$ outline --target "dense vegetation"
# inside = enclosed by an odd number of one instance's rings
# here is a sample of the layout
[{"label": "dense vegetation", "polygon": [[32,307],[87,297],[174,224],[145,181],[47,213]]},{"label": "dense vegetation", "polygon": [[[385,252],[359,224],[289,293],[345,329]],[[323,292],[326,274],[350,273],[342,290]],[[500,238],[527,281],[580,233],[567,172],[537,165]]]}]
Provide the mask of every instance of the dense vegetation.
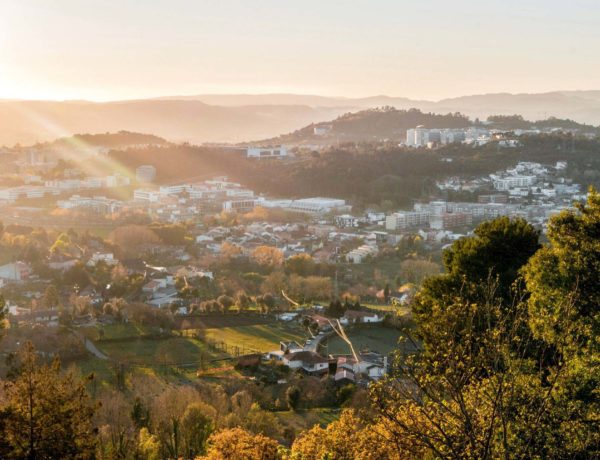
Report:
[{"label": "dense vegetation", "polygon": [[431,128],[463,128],[471,125],[469,118],[459,113],[438,114],[423,112],[417,109],[401,110],[391,107],[381,107],[342,115],[331,122],[313,124],[289,134],[281,136],[270,141],[281,143],[292,143],[310,140],[318,140],[319,136],[314,136],[314,127],[326,125],[331,127],[327,137],[338,138],[342,141],[364,141],[388,139],[406,140],[406,130],[421,125]]},{"label": "dense vegetation", "polygon": [[152,164],[157,166],[159,183],[170,183],[206,179],[218,174],[226,175],[257,191],[277,196],[295,197],[320,195],[346,198],[359,205],[369,204],[394,206],[410,204],[412,200],[438,193],[434,181],[451,176],[472,177],[488,174],[515,164],[519,161],[534,161],[548,163],[566,159],[569,163],[569,174],[575,181],[595,185],[600,184],[600,142],[596,139],[588,139],[567,134],[521,136],[522,145],[516,148],[502,149],[494,142],[478,147],[456,144],[433,150],[408,150],[392,144],[348,144],[321,152],[302,155],[292,162],[262,162],[243,159],[241,154],[212,148],[183,145],[137,150],[111,151],[111,157],[131,170],[142,164]]},{"label": "dense vegetation", "polygon": [[[460,113],[437,114],[416,109],[400,110],[393,107],[382,107],[345,114],[329,122],[312,124],[293,132],[262,142],[269,143],[278,143],[321,142],[325,139],[330,142],[366,142],[376,140],[386,140],[405,141],[406,137],[406,130],[421,125],[427,128],[463,128],[471,126],[485,126],[478,119],[472,120]],[[560,119],[553,117],[544,120],[530,121],[519,115],[493,115],[487,118],[485,127],[489,128],[510,131],[517,129],[536,129],[557,128],[595,134],[600,133],[599,128],[591,125],[582,124],[569,119]],[[323,135],[314,135],[314,127],[328,127],[329,131]]]},{"label": "dense vegetation", "polygon": [[[257,402],[258,387],[233,383],[227,388],[209,384],[165,389],[157,397],[142,375],[96,397],[102,404],[96,407],[83,390],[82,381],[72,374],[61,374],[57,365],[39,365],[30,345],[15,360],[0,399],[0,451],[7,458],[91,458],[94,454],[101,458],[222,458],[317,459],[325,458],[360,459],[439,458],[454,459],[535,458],[597,458],[600,454],[599,414],[600,358],[599,342],[600,320],[598,305],[600,278],[600,194],[591,189],[587,203],[551,218],[547,244],[540,248],[537,231],[522,220],[499,219],[482,224],[471,237],[456,242],[444,257],[445,273],[429,278],[414,302],[416,328],[405,331],[421,340],[422,348],[411,354],[398,354],[389,375],[371,388],[369,401],[344,412],[325,428],[316,426],[293,440],[282,431],[271,404],[296,408],[303,398],[314,399],[325,389],[323,383],[307,387],[308,379],[297,380],[276,403],[263,396]],[[291,450],[281,449],[276,440],[287,440]],[[349,397],[343,388],[337,393],[340,402]],[[304,268],[306,260],[293,264]],[[272,255],[259,260],[274,261]],[[50,303],[54,294],[46,293]]]}]

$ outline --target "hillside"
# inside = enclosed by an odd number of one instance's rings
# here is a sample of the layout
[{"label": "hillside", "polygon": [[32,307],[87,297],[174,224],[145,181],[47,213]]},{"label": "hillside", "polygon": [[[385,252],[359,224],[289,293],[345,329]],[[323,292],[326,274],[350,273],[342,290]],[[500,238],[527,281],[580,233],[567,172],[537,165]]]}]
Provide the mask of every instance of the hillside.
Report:
[{"label": "hillside", "polygon": [[[485,119],[492,114],[506,115],[521,114],[525,119],[538,120],[551,116],[596,125],[600,124],[600,91],[564,91],[538,94],[513,94],[503,93],[465,96],[437,101],[412,100],[404,97],[377,96],[362,98],[347,98],[289,94],[176,96],[153,99],[98,103],[85,101],[34,101],[0,100],[0,145],[29,144],[44,142],[78,133],[100,133],[124,130],[151,133],[171,141],[199,143],[210,142],[238,142],[272,138],[310,124],[332,119],[346,113],[387,106],[403,110],[416,108],[424,112],[445,113],[460,113],[471,118]],[[370,136],[395,137],[388,131],[377,129],[365,133]]]},{"label": "hillside", "polygon": [[[426,113],[414,108],[407,110],[398,109],[390,107],[376,108],[342,115],[331,121],[311,124],[293,132],[271,139],[255,142],[259,144],[330,144],[337,144],[345,142],[364,142],[388,140],[395,141],[405,141],[407,129],[422,125],[427,128],[462,128],[475,125],[480,122],[471,119],[459,113],[450,113],[443,115],[430,112]],[[491,115],[480,125],[491,129],[506,130],[551,129],[556,128],[560,129],[577,130],[585,133],[600,134],[600,128],[591,125],[580,123],[570,119],[560,119],[555,117],[534,121],[528,120],[520,115]]]},{"label": "hillside", "polygon": [[168,142],[163,138],[150,134],[139,133],[127,131],[121,131],[114,133],[88,134],[76,134],[72,136],[58,139],[46,145],[50,148],[80,148],[81,145],[95,147],[103,147],[107,148],[118,149],[142,145],[164,145]]},{"label": "hillside", "polygon": [[[274,139],[263,141],[263,143],[289,143],[293,144],[302,143],[324,143],[379,141],[387,139],[397,141],[406,140],[406,129],[421,125],[433,128],[462,128],[471,125],[470,119],[460,114],[450,114],[443,115],[431,113],[424,113],[417,109],[402,110],[390,107],[383,108],[370,109],[352,113],[347,113],[329,122],[311,124],[301,129]],[[316,134],[315,130],[324,129],[328,132],[321,134]]]},{"label": "hillside", "polygon": [[332,118],[348,110],[346,109],[320,108],[298,105],[265,105],[228,107],[214,106],[193,100],[139,100],[101,103],[82,101],[55,102],[51,101],[0,101],[0,145],[29,144],[50,141],[59,137],[68,137],[76,133],[96,133],[115,132],[123,130],[156,134],[171,141],[200,143],[207,142],[238,142],[244,140],[271,137],[310,123]]},{"label": "hillside", "polygon": [[[309,95],[282,94],[242,95],[228,95],[228,94],[185,96],[184,99],[201,101],[209,104],[222,105],[269,105],[296,104],[317,107],[345,107],[352,111],[383,106],[391,106],[401,109],[417,108],[425,112],[448,113],[459,112],[473,118],[486,119],[490,114],[511,115],[517,113],[530,120],[539,120],[552,116],[576,120],[578,122],[596,125],[600,124],[600,91],[595,90],[585,91],[557,91],[541,93],[494,93],[462,96],[432,101],[382,95],[359,98],[328,97]],[[181,96],[164,99],[181,99]]]}]

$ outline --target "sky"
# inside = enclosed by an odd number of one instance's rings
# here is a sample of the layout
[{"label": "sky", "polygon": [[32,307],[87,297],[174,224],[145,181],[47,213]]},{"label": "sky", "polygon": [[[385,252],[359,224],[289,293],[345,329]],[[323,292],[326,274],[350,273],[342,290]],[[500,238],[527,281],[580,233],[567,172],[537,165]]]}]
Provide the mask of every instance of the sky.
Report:
[{"label": "sky", "polygon": [[463,95],[496,92],[539,92],[576,89],[600,89],[600,11],[598,0],[344,0],[0,0],[0,98],[116,100],[175,95],[218,93],[292,93],[355,97],[383,94],[433,100]]}]

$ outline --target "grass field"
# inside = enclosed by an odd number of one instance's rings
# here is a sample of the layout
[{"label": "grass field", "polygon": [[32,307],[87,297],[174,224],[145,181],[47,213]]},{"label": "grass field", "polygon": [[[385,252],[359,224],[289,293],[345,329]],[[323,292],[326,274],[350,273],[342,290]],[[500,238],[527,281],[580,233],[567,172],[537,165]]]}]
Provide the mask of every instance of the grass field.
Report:
[{"label": "grass field", "polygon": [[[383,354],[387,354],[398,347],[398,340],[402,334],[396,329],[373,326],[366,326],[353,329],[347,332],[348,337],[350,338],[356,351],[367,349],[378,352]],[[327,342],[327,352],[331,354],[351,354],[350,347],[341,339],[336,335]]]},{"label": "grass field", "polygon": [[301,345],[306,338],[306,334],[298,327],[280,323],[258,325],[217,328],[210,328],[203,331],[205,338],[217,342],[225,342],[228,346],[232,346],[262,352],[272,351],[279,348],[279,341],[298,341]]},{"label": "grass field", "polygon": [[170,337],[161,339],[151,339],[141,338],[112,342],[96,342],[97,347],[104,353],[114,360],[131,364],[146,365],[151,367],[155,366],[178,365],[184,364],[199,363],[201,359],[210,360],[228,357],[224,353],[212,351],[201,341],[193,338],[181,337]]}]

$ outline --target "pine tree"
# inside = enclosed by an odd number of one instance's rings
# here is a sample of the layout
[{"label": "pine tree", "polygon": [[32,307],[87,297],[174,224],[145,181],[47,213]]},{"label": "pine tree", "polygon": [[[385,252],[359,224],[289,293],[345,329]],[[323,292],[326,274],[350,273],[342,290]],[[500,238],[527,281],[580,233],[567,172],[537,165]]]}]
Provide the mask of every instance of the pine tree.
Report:
[{"label": "pine tree", "polygon": [[4,398],[0,406],[0,458],[53,459],[80,459],[93,458],[96,445],[96,434],[92,424],[92,417],[95,411],[82,381],[78,381],[72,373],[61,374],[59,361],[55,360],[51,365],[39,363],[35,349],[31,343],[27,343],[19,355],[16,364],[12,367],[8,380],[4,382]]}]

